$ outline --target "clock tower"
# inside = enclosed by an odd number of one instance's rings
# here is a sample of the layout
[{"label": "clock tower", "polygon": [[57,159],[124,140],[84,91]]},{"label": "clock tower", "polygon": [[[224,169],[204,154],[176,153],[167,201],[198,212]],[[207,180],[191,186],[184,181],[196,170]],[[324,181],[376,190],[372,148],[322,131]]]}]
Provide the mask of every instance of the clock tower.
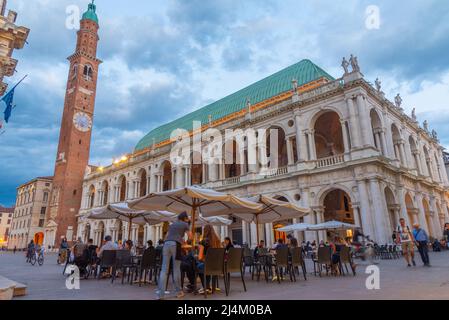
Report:
[{"label": "clock tower", "polygon": [[88,10],[84,13],[80,22],[80,28],[77,34],[77,41],[75,53],[68,57],[70,67],[65,96],[65,100],[60,130],[59,142],[55,164],[52,193],[50,199],[50,204],[46,214],[46,225],[45,244],[58,246],[62,237],[66,237],[70,243],[76,234],[77,215],[80,208],[82,197],[82,186],[89,159],[91,136],[95,102],[98,71],[101,61],[96,58],[99,26],[96,11],[96,6],[93,2],[88,5]]}]

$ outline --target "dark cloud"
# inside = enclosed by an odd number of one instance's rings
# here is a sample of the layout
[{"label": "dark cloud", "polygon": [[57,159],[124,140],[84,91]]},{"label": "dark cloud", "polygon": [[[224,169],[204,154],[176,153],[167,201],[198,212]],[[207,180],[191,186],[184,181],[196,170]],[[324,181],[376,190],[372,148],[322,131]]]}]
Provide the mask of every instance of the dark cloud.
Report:
[{"label": "dark cloud", "polygon": [[[309,58],[331,72],[340,72],[338,65],[341,57],[356,53],[368,79],[373,79],[379,74],[388,74],[398,87],[405,81],[412,90],[422,90],[421,82],[425,80],[436,82],[449,69],[449,3],[440,1],[384,1],[350,0],[343,3],[326,0],[303,2],[295,0],[278,1],[202,0],[156,2],[144,0],[134,0],[131,5],[123,1],[97,0],[101,28],[98,57],[104,60],[100,70],[91,155],[92,164],[105,164],[114,157],[131,151],[140,138],[153,128],[221,97],[206,91],[222,92],[247,85],[238,75],[246,75],[245,80],[264,76],[305,58]],[[30,76],[16,92],[16,108],[6,134],[0,136],[1,165],[0,180],[0,204],[13,204],[15,196],[15,188],[21,183],[38,176],[52,174],[68,69],[66,58],[74,51],[76,32],[65,27],[67,5],[77,4],[83,11],[89,0],[60,0],[44,1],[17,0],[8,4],[19,12],[19,23],[32,28],[27,46],[13,54],[19,61],[17,78],[25,74]],[[439,131],[442,143],[449,145],[449,133],[446,128],[449,115],[436,116],[430,112],[421,114]],[[368,31],[365,26],[365,8],[373,4],[379,6],[381,14],[381,29]],[[215,79],[226,79],[226,83]]]}]

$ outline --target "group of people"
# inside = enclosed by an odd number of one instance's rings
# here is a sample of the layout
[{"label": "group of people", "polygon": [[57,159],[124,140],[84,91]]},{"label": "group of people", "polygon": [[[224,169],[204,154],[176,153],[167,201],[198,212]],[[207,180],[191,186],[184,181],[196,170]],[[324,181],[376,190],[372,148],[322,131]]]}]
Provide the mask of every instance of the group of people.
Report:
[{"label": "group of people", "polygon": [[405,219],[401,218],[399,222],[400,224],[393,234],[393,239],[396,243],[401,244],[403,256],[406,261],[408,267],[416,266],[415,257],[415,245],[417,248],[424,266],[429,267],[431,266],[428,252],[429,252],[429,247],[432,247],[434,251],[441,251],[441,248],[447,248],[447,245],[449,237],[449,223],[445,224],[443,232],[443,239],[431,241],[431,240],[427,232],[417,223],[414,224],[412,231],[406,224]]}]

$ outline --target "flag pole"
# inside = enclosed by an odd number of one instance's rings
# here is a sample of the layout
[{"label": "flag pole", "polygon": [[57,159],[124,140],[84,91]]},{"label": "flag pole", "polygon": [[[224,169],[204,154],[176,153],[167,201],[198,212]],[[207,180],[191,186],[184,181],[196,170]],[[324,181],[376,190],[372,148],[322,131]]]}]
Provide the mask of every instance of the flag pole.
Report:
[{"label": "flag pole", "polygon": [[22,82],[26,79],[24,78],[27,78],[28,74],[24,76],[13,88],[8,91],[9,92],[2,97],[8,96],[6,95],[8,94],[13,90]]}]

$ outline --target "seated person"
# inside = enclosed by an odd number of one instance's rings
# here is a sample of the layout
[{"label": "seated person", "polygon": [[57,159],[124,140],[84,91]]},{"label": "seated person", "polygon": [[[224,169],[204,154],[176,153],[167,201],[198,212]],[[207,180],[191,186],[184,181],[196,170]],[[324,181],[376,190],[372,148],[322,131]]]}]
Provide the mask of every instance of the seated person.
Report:
[{"label": "seated person", "polygon": [[97,256],[97,252],[98,246],[94,245],[93,243],[93,239],[89,239],[87,244],[88,254],[89,259],[90,263],[95,264],[96,264],[98,258]]},{"label": "seated person", "polygon": [[105,242],[104,242],[103,246],[99,249],[98,254],[98,258],[102,258],[103,251],[108,250],[118,250],[118,246],[112,241],[112,237],[110,236],[106,236],[104,239]]},{"label": "seated person", "polygon": [[260,240],[260,241],[257,247],[255,248],[254,253],[254,258],[257,259],[258,259],[258,258],[260,254],[260,249],[264,249],[266,248],[265,243],[265,241],[264,240]]},{"label": "seated person", "polygon": [[[206,225],[204,228],[203,242],[202,240],[199,246],[199,251],[197,267],[198,271],[203,287],[203,289],[199,291],[203,294],[206,289],[208,293],[212,293],[212,288],[210,284],[211,278],[210,276],[206,276],[206,283],[204,283],[204,271],[206,255],[209,248],[221,248],[221,243],[219,238],[215,231],[211,225]],[[218,284],[218,278],[214,276],[214,283]],[[215,290],[220,291],[217,285]]]},{"label": "seated person", "polygon": [[234,248],[234,246],[230,238],[228,237],[227,236],[224,240],[224,247],[226,251],[227,252],[228,252],[230,248]]}]

